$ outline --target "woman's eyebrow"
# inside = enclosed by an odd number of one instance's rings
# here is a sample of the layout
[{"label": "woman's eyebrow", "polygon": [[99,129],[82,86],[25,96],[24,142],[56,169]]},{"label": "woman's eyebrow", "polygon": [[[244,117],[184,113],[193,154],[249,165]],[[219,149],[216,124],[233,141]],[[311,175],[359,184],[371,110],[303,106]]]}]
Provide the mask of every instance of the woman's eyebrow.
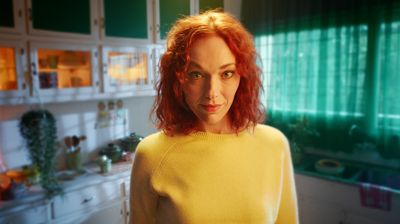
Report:
[{"label": "woman's eyebrow", "polygon": [[[202,66],[198,63],[194,61],[190,61],[189,66],[197,67],[198,68],[202,70],[203,70]],[[227,63],[219,67],[219,69],[223,69],[232,65],[236,65],[236,63],[232,62],[228,63]]]}]

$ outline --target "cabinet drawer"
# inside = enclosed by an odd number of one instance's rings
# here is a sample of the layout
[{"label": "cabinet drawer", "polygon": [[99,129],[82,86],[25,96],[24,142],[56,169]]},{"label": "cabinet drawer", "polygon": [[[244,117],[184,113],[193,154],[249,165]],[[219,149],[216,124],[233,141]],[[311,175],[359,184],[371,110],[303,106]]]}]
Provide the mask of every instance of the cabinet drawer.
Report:
[{"label": "cabinet drawer", "polygon": [[118,180],[113,182],[109,182],[69,192],[62,196],[57,197],[53,200],[52,207],[53,218],[57,219],[57,218],[65,216],[75,212],[85,212],[89,213],[93,211],[94,206],[98,207],[105,206],[113,199],[118,198],[120,193],[119,184]]}]

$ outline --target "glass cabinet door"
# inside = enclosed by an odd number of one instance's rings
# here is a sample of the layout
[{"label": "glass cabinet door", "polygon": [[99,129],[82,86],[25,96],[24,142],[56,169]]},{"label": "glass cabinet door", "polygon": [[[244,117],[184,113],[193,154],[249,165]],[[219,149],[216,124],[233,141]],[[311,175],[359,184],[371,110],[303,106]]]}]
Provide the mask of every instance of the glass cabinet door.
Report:
[{"label": "glass cabinet door", "polygon": [[152,4],[151,0],[121,0],[117,1],[113,0],[101,0],[102,16],[104,19],[104,25],[101,30],[102,36],[106,41],[113,42],[119,41],[117,43],[133,41],[137,44],[146,44],[151,42],[152,10]]},{"label": "glass cabinet door", "polygon": [[17,34],[17,35],[21,34],[24,30],[23,27],[24,29],[25,21],[24,23],[25,17],[23,12],[24,8],[24,0],[1,0],[0,3],[0,7],[1,11],[0,16],[0,33],[10,34],[13,35]]},{"label": "glass cabinet door", "polygon": [[[96,58],[97,53],[95,47],[85,46],[72,46],[53,43],[53,44],[44,44],[35,43],[33,46],[32,56],[33,61],[32,66],[32,70],[34,83],[34,87],[43,95],[50,95],[56,93],[64,94],[65,95],[79,93],[94,93],[98,92],[98,84],[96,68],[98,64]],[[35,88],[33,92],[35,93]]]},{"label": "glass cabinet door", "polygon": [[171,27],[175,22],[178,19],[184,16],[189,15],[194,13],[194,0],[171,0],[167,1],[163,0],[156,0],[156,10],[157,26],[156,28],[157,42],[161,42],[166,39],[166,36]]},{"label": "glass cabinet door", "polygon": [[56,0],[58,1],[50,0],[27,0],[28,18],[28,29],[30,34],[35,35],[49,37],[60,37],[93,39],[98,32],[97,10],[98,6],[97,0]]},{"label": "glass cabinet door", "polygon": [[150,50],[146,48],[127,48],[105,47],[103,55],[103,69],[105,89],[106,92],[115,92],[135,90],[144,90],[152,88],[152,79],[150,74],[152,73],[150,55]]},{"label": "glass cabinet door", "polygon": [[18,83],[17,79],[16,60],[15,61],[16,54],[15,49],[11,47],[0,47],[0,91],[11,91],[16,90],[18,89],[17,84]]},{"label": "glass cabinet door", "polygon": [[18,42],[6,41],[0,41],[0,103],[11,103],[11,98],[21,97],[26,95],[24,80],[24,70],[26,66],[26,61],[25,50],[24,45]]},{"label": "glass cabinet door", "polygon": [[153,49],[153,61],[154,67],[153,65],[153,70],[154,84],[158,79],[159,81],[160,76],[160,72],[159,65],[161,57],[165,52],[166,51],[165,46],[166,45],[155,45]]},{"label": "glass cabinet door", "polygon": [[38,72],[40,89],[56,88],[61,89],[72,88],[89,87],[92,85],[91,56],[91,51],[76,51],[64,50],[42,49],[38,49]]}]

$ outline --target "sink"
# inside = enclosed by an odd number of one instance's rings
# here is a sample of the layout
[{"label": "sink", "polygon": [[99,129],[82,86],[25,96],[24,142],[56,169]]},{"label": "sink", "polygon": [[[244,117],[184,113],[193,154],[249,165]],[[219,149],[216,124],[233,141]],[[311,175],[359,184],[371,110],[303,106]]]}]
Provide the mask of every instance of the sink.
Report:
[{"label": "sink", "polygon": [[362,170],[358,176],[356,180],[356,181],[360,182],[373,184],[377,185],[384,186],[394,189],[400,190],[400,173],[390,171],[386,171],[374,169],[368,169],[366,170]]},{"label": "sink", "polygon": [[304,171],[308,172],[317,173],[322,175],[345,179],[354,179],[359,177],[361,170],[360,168],[355,166],[349,165],[344,164],[344,169],[342,173],[338,174],[330,174],[319,172],[315,167],[315,163],[310,163],[303,168]]}]

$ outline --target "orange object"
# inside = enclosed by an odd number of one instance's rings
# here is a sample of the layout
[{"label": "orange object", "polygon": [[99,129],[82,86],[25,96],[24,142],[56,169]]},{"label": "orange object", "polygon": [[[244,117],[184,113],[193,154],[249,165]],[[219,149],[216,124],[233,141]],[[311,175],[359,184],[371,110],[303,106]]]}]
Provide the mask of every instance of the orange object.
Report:
[{"label": "orange object", "polygon": [[23,171],[19,170],[10,170],[6,172],[6,176],[7,176],[13,180],[17,183],[22,183],[25,179],[25,175]]},{"label": "orange object", "polygon": [[0,192],[8,190],[11,184],[11,178],[6,175],[3,173],[1,174],[0,175]]}]

